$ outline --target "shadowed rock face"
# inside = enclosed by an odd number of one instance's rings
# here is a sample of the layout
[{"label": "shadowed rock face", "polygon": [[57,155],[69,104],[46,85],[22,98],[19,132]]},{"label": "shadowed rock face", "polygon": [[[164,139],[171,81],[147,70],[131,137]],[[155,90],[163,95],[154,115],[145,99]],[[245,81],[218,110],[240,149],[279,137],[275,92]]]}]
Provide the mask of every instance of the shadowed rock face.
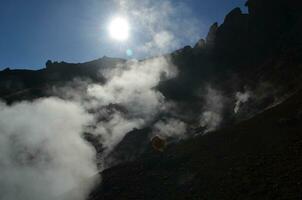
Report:
[{"label": "shadowed rock face", "polygon": [[[169,144],[163,153],[155,151],[150,143],[151,127],[130,131],[107,157],[107,165],[118,165],[103,172],[103,185],[98,185],[91,195],[91,199],[248,199],[269,199],[287,197],[300,198],[301,184],[301,136],[300,117],[291,117],[301,110],[301,92],[279,106],[245,122],[202,137],[197,137],[178,144]],[[179,105],[178,112],[182,114],[189,113],[197,121],[204,104],[199,91],[209,84],[222,91],[227,100],[225,113],[231,113],[235,108],[231,107],[235,92],[245,90],[245,86],[256,91],[262,83],[271,83],[260,91],[261,101],[256,103],[248,102],[242,110],[254,114],[251,110],[262,111],[274,102],[276,96],[280,97],[300,89],[302,77],[302,8],[300,0],[248,0],[247,5],[250,13],[245,14],[238,8],[233,9],[225,18],[223,24],[213,23],[205,40],[201,39],[193,48],[187,46],[167,55],[178,69],[179,75],[171,80],[163,81],[155,88],[161,92],[167,100],[171,100]],[[35,71],[27,70],[12,70],[6,69],[0,72],[0,97],[9,102],[32,99],[47,96],[47,88],[58,85],[63,85],[76,78],[88,79],[92,82],[102,83],[107,82],[99,71],[111,67],[117,67],[126,60],[105,57],[101,59],[85,63],[76,64],[47,61],[45,69]],[[86,139],[95,146],[99,157],[102,157],[103,148],[93,135],[86,134]],[[191,132],[204,132],[204,127],[199,127]],[[228,122],[234,120],[231,116]]]},{"label": "shadowed rock face", "polygon": [[247,50],[248,34],[248,15],[241,12],[240,8],[236,8],[230,12],[225,18],[224,23],[219,27],[216,32],[216,38],[214,44],[213,54],[223,62],[227,63],[225,64],[239,65],[245,62],[244,58],[248,57],[246,50]]},{"label": "shadowed rock face", "polygon": [[[288,61],[281,61],[292,54],[294,60],[297,60],[299,56],[293,56],[301,53],[302,43],[302,37],[299,36],[302,30],[301,5],[301,1],[288,1],[282,0],[272,1],[268,0],[264,1],[250,0],[247,4],[250,14],[245,14],[238,8],[233,9],[225,18],[224,22],[220,26],[216,23],[211,26],[206,40],[200,40],[193,49],[185,48],[177,51],[172,54],[173,61],[180,70],[180,75],[173,80],[169,80],[161,84],[159,88],[166,96],[175,100],[182,100],[192,101],[195,97],[194,91],[202,85],[202,82],[215,82],[218,87],[222,87],[226,90],[225,84],[220,84],[218,80],[227,80],[236,73],[248,82],[257,82],[261,75],[263,79],[271,79],[268,72],[268,76],[264,78],[265,71],[269,71],[276,63],[284,63]],[[296,72],[300,70],[291,68],[288,73]],[[277,79],[282,78],[281,72],[279,75],[273,75]],[[258,77],[257,71],[260,70],[262,74]]]},{"label": "shadowed rock face", "polygon": [[0,72],[0,98],[1,98],[9,102],[26,99],[32,99],[48,95],[47,91],[48,87],[61,84],[61,86],[77,78],[87,80],[94,82],[98,82],[103,83],[105,80],[101,73],[98,71],[111,67],[118,67],[118,65],[125,62],[125,60],[105,57],[94,61],[84,63],[80,63],[76,64],[63,62],[55,62],[47,61],[46,68],[39,70],[11,70],[8,68]]},{"label": "shadowed rock face", "polygon": [[301,46],[301,37],[295,37],[294,34],[301,33],[301,27],[302,26],[298,27],[299,23],[301,26],[301,14],[297,14],[302,11],[301,8],[302,6],[301,1],[293,0],[286,1],[282,0],[278,0],[274,1],[270,0],[265,1],[253,0],[249,0],[246,5],[248,6],[249,10],[249,21],[251,34],[255,39],[250,42],[253,44],[253,48],[261,48],[265,50],[260,51],[259,54],[262,53],[262,56],[267,56],[267,53],[273,52],[278,53],[283,50],[287,48],[291,48]]},{"label": "shadowed rock face", "polygon": [[[302,50],[301,26],[302,20],[302,6],[301,1],[293,0],[249,0],[247,4],[250,14],[244,14],[238,7],[231,11],[220,26],[216,23],[211,26],[208,36],[205,40],[201,40],[192,48],[186,47],[171,54],[172,60],[180,72],[178,77],[161,83],[158,88],[167,98],[179,102],[185,102],[196,108],[198,99],[195,91],[205,83],[210,82],[230,96],[234,90],[242,90],[246,84],[253,88],[266,81],[270,82],[277,91],[277,97],[299,90],[296,94],[289,97],[287,101],[246,121],[204,136],[200,136],[177,144],[168,145],[167,150],[160,155],[153,151],[147,150],[136,161],[122,164],[106,170],[102,173],[104,182],[92,192],[90,199],[96,200],[101,199],[298,199],[302,197],[300,192],[302,188],[300,181],[302,177],[301,168],[302,161],[298,156],[302,151],[300,144],[302,140],[300,121],[301,100]],[[253,107],[262,108],[266,107],[274,101],[274,95],[269,94],[257,105],[247,104],[249,109]],[[234,78],[235,73],[238,77]]]},{"label": "shadowed rock face", "polygon": [[217,22],[213,24],[210,28],[208,34],[206,38],[206,44],[208,49],[212,49],[214,47],[216,39],[216,35],[218,27],[218,23]]},{"label": "shadowed rock face", "polygon": [[302,149],[301,120],[299,113],[301,109],[302,92],[301,91],[282,104],[238,125],[203,136],[196,137],[177,144],[168,146],[164,153],[150,152],[143,154],[142,158],[134,162],[125,163],[106,170],[102,173],[103,181],[91,194],[90,199],[96,200],[131,199],[180,199],[266,199],[301,199],[301,180],[302,176],[301,167],[302,161],[301,157]]},{"label": "shadowed rock face", "polygon": [[136,129],[127,133],[123,140],[118,144],[115,148],[107,157],[107,163],[104,164],[108,166],[113,166],[120,163],[133,161],[139,158],[141,155],[146,149],[150,141],[149,136],[152,132],[151,128],[145,128],[143,129]]}]

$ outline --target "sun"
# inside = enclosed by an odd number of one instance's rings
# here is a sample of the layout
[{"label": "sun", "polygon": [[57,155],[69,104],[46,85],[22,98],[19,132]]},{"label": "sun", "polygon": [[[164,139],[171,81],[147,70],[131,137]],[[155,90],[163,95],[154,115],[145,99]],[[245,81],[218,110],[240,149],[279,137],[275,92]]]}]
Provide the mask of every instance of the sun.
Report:
[{"label": "sun", "polygon": [[114,17],[109,24],[109,33],[111,38],[118,41],[126,41],[129,37],[129,31],[130,27],[127,19],[122,17]]}]

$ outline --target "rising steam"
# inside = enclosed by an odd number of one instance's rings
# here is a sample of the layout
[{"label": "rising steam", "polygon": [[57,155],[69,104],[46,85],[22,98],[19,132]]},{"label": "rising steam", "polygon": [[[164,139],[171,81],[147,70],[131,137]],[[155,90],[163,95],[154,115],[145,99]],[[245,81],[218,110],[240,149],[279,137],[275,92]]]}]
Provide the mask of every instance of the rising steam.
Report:
[{"label": "rising steam", "polygon": [[[47,200],[56,199],[84,199],[96,180],[97,176],[97,171],[95,163],[95,153],[93,148],[81,138],[81,133],[86,125],[92,120],[92,116],[87,113],[81,106],[76,103],[64,101],[56,98],[39,99],[34,102],[23,102],[10,106],[3,104],[0,105],[0,166],[1,175],[0,178],[0,199],[11,200],[21,199],[30,200],[38,200],[43,199]],[[77,190],[72,196],[67,195],[69,191],[83,183],[84,181],[85,185]]]},{"label": "rising steam", "polygon": [[2,173],[0,180],[0,198],[9,200],[20,199],[30,200],[41,199],[75,199],[84,200],[97,178],[96,157],[95,151],[91,145],[83,139],[82,132],[88,132],[98,136],[100,144],[105,148],[104,156],[110,152],[123,138],[128,131],[145,126],[149,122],[161,111],[165,109],[165,97],[155,89],[159,81],[176,76],[177,72],[167,58],[157,58],[146,61],[131,61],[123,65],[102,72],[107,80],[105,84],[90,83],[89,81],[75,80],[61,88],[52,88],[55,94],[64,99],[54,98],[47,98],[36,100],[32,102],[20,102],[11,106],[1,103],[0,108],[0,141],[1,153],[0,169]]},{"label": "rising steam", "polygon": [[221,92],[217,90],[210,86],[206,86],[205,94],[203,94],[204,104],[204,110],[201,115],[200,118],[200,126],[205,128],[204,134],[208,132],[213,131],[219,127],[223,119],[223,111],[225,103],[225,99]]}]

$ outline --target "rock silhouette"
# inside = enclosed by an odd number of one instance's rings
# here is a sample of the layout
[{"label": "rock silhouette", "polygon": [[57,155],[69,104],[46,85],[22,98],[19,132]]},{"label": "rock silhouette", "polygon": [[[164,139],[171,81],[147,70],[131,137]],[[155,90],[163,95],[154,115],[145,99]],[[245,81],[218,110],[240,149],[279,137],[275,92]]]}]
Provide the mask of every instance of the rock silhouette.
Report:
[{"label": "rock silhouette", "polygon": [[[151,143],[155,149],[160,150],[167,146],[160,156],[150,149],[149,135],[152,131],[152,122],[147,127],[129,132],[107,158],[111,165],[116,165],[102,172],[103,180],[90,195],[90,200],[110,199],[301,199],[302,181],[301,159],[302,147],[301,123],[302,97],[301,87],[302,81],[302,0],[249,0],[246,4],[249,13],[243,13],[240,8],[233,9],[225,18],[222,24],[214,23],[209,29],[207,37],[198,41],[194,47],[187,46],[164,56],[169,57],[179,72],[178,76],[169,80],[162,81],[153,89],[160,91],[167,101],[171,101],[178,106],[173,115],[182,117],[191,128],[187,129],[191,137],[184,141],[171,142],[168,146],[165,141],[155,137]],[[93,83],[106,83],[106,78],[99,72],[110,67],[116,67],[127,60],[104,57],[100,59],[85,63],[73,63],[46,61],[46,68],[37,71],[27,70],[14,70],[7,68],[0,72],[0,98],[10,104],[21,100],[29,100],[47,96],[47,88],[58,85],[64,85],[76,78],[88,79]],[[199,92],[209,84],[220,90],[225,98],[225,106],[221,109],[224,115],[224,122],[219,130],[202,136],[204,128],[195,125],[198,121],[201,113],[206,109],[206,99],[200,96],[205,91]],[[255,97],[245,104],[238,115],[233,114],[236,92],[242,92],[253,91]],[[103,149],[92,135],[87,134],[86,139],[94,145],[96,150],[101,154]],[[154,121],[167,117],[162,112]]]}]

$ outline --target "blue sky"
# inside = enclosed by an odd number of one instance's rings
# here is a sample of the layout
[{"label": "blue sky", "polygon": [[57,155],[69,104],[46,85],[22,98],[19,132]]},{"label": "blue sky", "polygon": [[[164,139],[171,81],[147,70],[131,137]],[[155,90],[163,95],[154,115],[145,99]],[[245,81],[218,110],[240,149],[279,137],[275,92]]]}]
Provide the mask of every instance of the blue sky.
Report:
[{"label": "blue sky", "polygon": [[[48,59],[55,61],[78,62],[83,62],[103,57],[104,55],[112,57],[126,57],[126,49],[133,49],[135,59],[152,56],[156,52],[164,53],[188,44],[192,45],[200,38],[205,37],[210,25],[217,21],[221,23],[228,12],[236,7],[241,7],[245,11],[244,4],[246,0],[151,0],[140,0],[140,6],[140,7],[135,4],[127,5],[125,9],[121,7],[121,2],[127,4],[128,0],[1,0],[0,1],[0,69],[7,67],[14,68],[28,68],[35,69],[44,67],[45,63]],[[129,22],[131,25],[131,38],[128,42],[120,43],[113,41],[109,38],[107,28],[111,17],[121,14],[129,16]],[[169,37],[168,44],[173,40],[173,45],[156,46],[152,43],[157,33],[168,33]],[[154,7],[155,15],[151,11],[151,16],[145,13],[144,6],[147,8]],[[133,17],[136,12],[140,12],[140,17]],[[168,7],[167,13],[162,7]],[[132,3],[139,0],[129,0]],[[144,1],[150,1],[145,4],[141,4]],[[142,48],[148,45],[148,50]],[[148,12],[153,9],[150,9],[145,11]],[[161,36],[166,34],[158,34]],[[155,20],[148,20],[155,18]]]}]

